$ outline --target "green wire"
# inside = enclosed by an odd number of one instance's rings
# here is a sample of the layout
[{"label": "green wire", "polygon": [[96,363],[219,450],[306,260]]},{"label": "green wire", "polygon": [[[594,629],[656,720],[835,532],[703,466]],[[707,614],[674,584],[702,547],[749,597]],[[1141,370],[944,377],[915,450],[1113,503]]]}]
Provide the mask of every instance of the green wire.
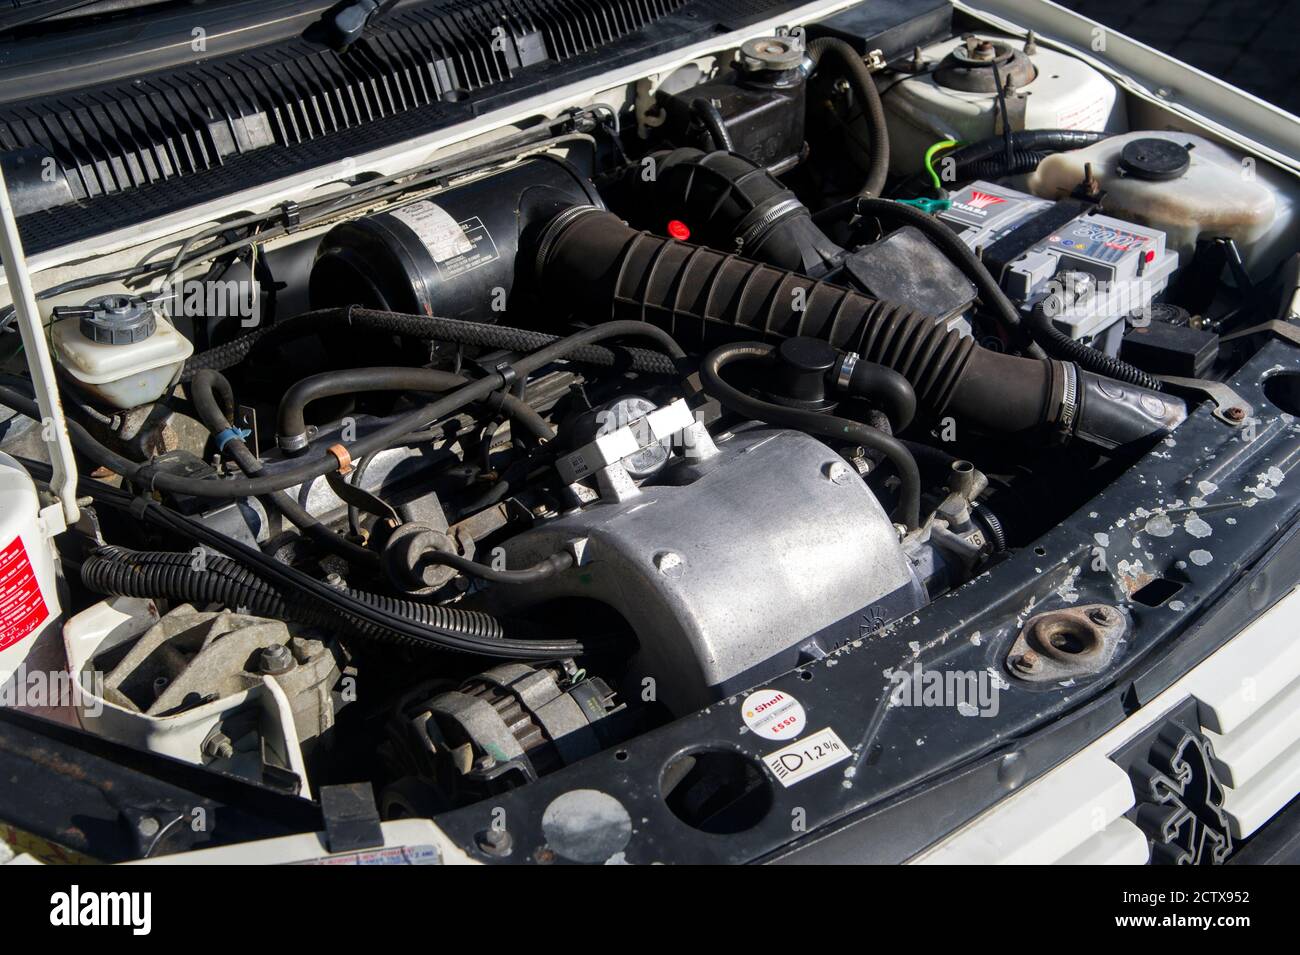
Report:
[{"label": "green wire", "polygon": [[924,155],[924,167],[930,178],[933,186],[937,189],[942,188],[942,182],[933,167],[933,159],[938,152],[951,147],[959,145],[959,140],[946,139],[935,143],[928,148]]}]

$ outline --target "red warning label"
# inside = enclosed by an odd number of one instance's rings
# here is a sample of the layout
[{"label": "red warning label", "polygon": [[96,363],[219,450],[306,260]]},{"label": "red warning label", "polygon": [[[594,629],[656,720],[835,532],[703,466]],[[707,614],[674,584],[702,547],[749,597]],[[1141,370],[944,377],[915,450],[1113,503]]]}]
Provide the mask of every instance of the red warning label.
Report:
[{"label": "red warning label", "polygon": [[50,615],[21,537],[15,537],[0,553],[0,651],[30,635]]}]

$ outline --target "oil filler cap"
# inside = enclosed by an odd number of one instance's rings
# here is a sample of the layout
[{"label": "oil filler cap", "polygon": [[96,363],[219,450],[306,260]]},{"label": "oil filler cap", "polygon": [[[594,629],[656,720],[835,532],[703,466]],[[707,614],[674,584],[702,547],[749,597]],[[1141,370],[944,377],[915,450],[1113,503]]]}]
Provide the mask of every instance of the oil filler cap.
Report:
[{"label": "oil filler cap", "polygon": [[1141,138],[1129,142],[1122,149],[1119,161],[1119,167],[1122,174],[1139,179],[1151,181],[1164,181],[1178,178],[1186,172],[1190,164],[1190,152],[1188,148],[1174,141],[1160,138]]},{"label": "oil filler cap", "polygon": [[784,405],[812,410],[828,410],[834,403],[827,401],[825,387],[827,379],[839,356],[839,352],[828,343],[816,338],[800,336],[786,339],[777,347],[773,378],[768,391],[770,399]]}]

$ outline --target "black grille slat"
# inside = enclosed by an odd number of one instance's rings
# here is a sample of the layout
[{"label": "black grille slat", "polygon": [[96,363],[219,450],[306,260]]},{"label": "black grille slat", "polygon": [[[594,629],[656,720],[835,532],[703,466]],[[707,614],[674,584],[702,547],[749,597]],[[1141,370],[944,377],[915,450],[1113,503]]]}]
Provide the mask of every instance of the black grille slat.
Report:
[{"label": "black grille slat", "polygon": [[426,107],[503,83],[544,55],[556,63],[593,51],[685,6],[688,0],[451,0],[428,8],[400,11],[342,54],[294,41],[69,95],[0,105],[0,149],[42,147],[65,171],[75,199],[111,194],[220,167],[227,157],[271,146],[292,147],[414,109]]}]

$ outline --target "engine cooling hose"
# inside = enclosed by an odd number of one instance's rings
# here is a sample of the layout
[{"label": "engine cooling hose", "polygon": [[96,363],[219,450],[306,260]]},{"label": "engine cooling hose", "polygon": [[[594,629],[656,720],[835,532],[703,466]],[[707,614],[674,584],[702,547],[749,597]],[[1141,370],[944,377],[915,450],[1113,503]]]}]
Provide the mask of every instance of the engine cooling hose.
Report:
[{"label": "engine cooling hose", "polygon": [[885,185],[890,163],[890,143],[882,100],[869,69],[853,47],[843,40],[831,37],[815,39],[807,45],[807,54],[813,63],[815,73],[828,58],[842,68],[862,110],[870,139],[870,150],[867,165],[867,177],[860,191],[861,196],[879,196]]},{"label": "engine cooling hose", "polygon": [[728,409],[773,425],[788,427],[835,440],[882,452],[896,468],[902,484],[898,509],[901,519],[910,530],[920,526],[921,479],[917,463],[910,451],[897,439],[881,430],[852,420],[818,412],[784,406],[748,395],[726,382],[721,375],[723,367],[738,361],[771,358],[776,349],[774,345],[756,342],[742,342],[720,346],[706,356],[700,367],[702,389]]},{"label": "engine cooling hose", "polygon": [[[543,295],[556,309],[567,308],[592,320],[639,320],[667,329],[678,340],[703,348],[739,339],[777,340],[807,335],[899,372],[912,384],[919,405],[934,419],[950,409],[985,432],[1040,438],[1046,430],[1066,439],[1076,434],[1082,416],[1096,417],[1107,400],[1104,389],[1086,389],[1077,367],[1062,362],[1014,356],[985,349],[966,336],[903,305],[876,300],[858,292],[712,250],[633,230],[612,214],[590,207],[572,207],[555,218],[540,238],[537,265]],[[1134,433],[1163,434],[1186,414],[1180,402],[1160,396],[1144,410],[1138,407],[1147,395],[1134,393],[1117,400],[1125,409],[1108,416],[1106,427],[1129,420],[1116,447],[1130,445]],[[1091,409],[1081,403],[1082,391],[1089,391]]]},{"label": "engine cooling hose", "polygon": [[692,114],[704,127],[707,131],[716,148],[730,152],[734,149],[734,144],[719,110],[713,103],[702,97],[698,97],[691,101],[690,108]]},{"label": "engine cooling hose", "polygon": [[[447,392],[470,383],[471,379],[451,372],[415,367],[371,367],[324,372],[298,381],[285,392],[279,404],[277,442],[282,450],[291,453],[300,453],[309,445],[305,418],[305,408],[308,403],[322,398],[358,392],[395,391]],[[537,412],[514,395],[498,393],[500,408],[517,426],[539,442],[550,441],[554,436],[553,430]]]},{"label": "engine cooling hose", "polygon": [[[82,563],[81,580],[89,590],[108,595],[183,601],[201,606],[212,603],[246,609],[255,615],[290,619],[310,626],[333,627],[340,617],[316,601],[288,595],[231,559],[208,554],[201,570],[194,569],[194,555],[188,552],[145,552],[110,546],[97,549]],[[499,640],[506,636],[500,622],[489,614],[348,589],[346,593],[354,600],[429,628],[452,631],[477,640]],[[385,639],[395,636],[370,622],[352,619],[350,623],[358,636]]]}]

